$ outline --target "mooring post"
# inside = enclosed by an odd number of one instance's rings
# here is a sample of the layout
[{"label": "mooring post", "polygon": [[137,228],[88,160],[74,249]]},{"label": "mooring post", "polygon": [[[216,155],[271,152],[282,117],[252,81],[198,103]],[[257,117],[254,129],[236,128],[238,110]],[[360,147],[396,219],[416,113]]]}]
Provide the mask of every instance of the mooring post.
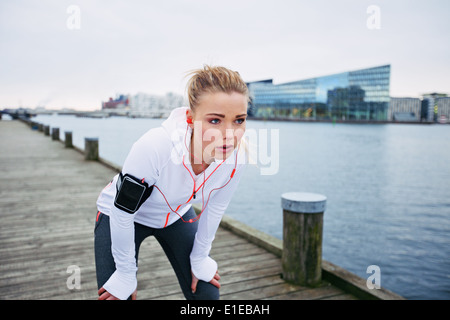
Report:
[{"label": "mooring post", "polygon": [[38,130],[38,123],[34,121],[31,121],[30,124],[31,129],[34,130]]},{"label": "mooring post", "polygon": [[99,159],[98,144],[98,138],[85,138],[85,160],[97,160]]},{"label": "mooring post", "polygon": [[52,128],[52,140],[59,140],[59,128]]},{"label": "mooring post", "polygon": [[45,136],[49,136],[50,132],[49,134],[50,130],[50,126],[48,125],[44,125],[44,132]]},{"label": "mooring post", "polygon": [[287,281],[295,284],[313,287],[319,285],[322,279],[322,261],[323,217],[326,205],[326,197],[319,194],[309,193],[292,192],[282,194],[283,222],[283,243],[282,262],[283,278]]},{"label": "mooring post", "polygon": [[65,131],[65,147],[67,148],[71,148],[73,147],[72,138],[72,132],[70,131]]}]

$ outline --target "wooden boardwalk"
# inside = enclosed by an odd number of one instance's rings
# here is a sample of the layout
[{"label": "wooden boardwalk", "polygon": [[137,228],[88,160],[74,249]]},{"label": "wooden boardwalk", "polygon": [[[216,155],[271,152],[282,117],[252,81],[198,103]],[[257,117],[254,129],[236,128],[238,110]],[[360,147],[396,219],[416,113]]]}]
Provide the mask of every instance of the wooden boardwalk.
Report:
[{"label": "wooden boardwalk", "polygon": [[[82,154],[72,149],[68,149],[62,144],[18,121],[0,121],[0,299],[97,299],[97,294],[93,248],[93,230],[96,213],[96,200],[99,193],[116,172],[97,162],[85,161]],[[320,287],[312,289],[288,284],[281,279],[281,262],[278,256],[223,228],[219,228],[211,254],[218,263],[221,276],[221,299],[356,299],[353,295],[344,292],[325,280]],[[138,280],[138,299],[184,299],[172,268],[156,240],[151,237],[144,241],[140,250]],[[80,270],[81,289],[69,289],[66,282],[73,273],[68,273],[69,266],[76,266]]]}]

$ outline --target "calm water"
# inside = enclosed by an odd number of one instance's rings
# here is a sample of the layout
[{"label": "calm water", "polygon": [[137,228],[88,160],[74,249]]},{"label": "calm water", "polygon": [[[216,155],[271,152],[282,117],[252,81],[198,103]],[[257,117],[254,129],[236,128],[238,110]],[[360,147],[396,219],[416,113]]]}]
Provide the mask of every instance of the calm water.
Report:
[{"label": "calm water", "polygon": [[[323,258],[351,271],[364,278],[370,276],[366,272],[368,265],[379,265],[381,272],[381,285],[409,299],[450,299],[450,125],[374,125],[273,122],[249,121],[246,127],[257,130],[268,129],[266,136],[270,144],[270,128],[279,130],[279,157],[273,156],[272,161],[279,160],[279,170],[274,175],[260,175],[263,165],[249,167],[227,211],[229,215],[247,224],[281,239],[282,235],[281,193],[296,191],[320,193],[327,196],[327,207],[324,218],[324,233]],[[93,119],[68,116],[39,116],[35,120],[59,128],[62,140],[66,131],[72,131],[74,144],[84,149],[84,137],[98,137],[100,156],[122,166],[131,144],[150,128],[158,126],[163,120],[157,119],[133,119],[123,118]]]}]

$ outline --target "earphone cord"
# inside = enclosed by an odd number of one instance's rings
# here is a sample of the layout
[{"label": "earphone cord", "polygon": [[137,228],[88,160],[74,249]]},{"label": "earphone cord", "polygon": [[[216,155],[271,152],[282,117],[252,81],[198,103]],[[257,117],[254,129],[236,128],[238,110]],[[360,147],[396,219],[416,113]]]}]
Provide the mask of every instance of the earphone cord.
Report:
[{"label": "earphone cord", "polygon": [[[216,188],[212,189],[209,193],[208,198],[205,205],[204,200],[204,189],[205,183],[210,177],[227,159],[223,160],[209,175],[205,180],[205,169],[202,161],[203,176],[204,178],[202,183],[196,191],[196,185],[195,180],[191,172],[187,167],[184,162],[184,154],[182,161],[183,165],[189,173],[194,183],[193,192],[189,199],[183,204],[180,204],[175,210],[171,207],[166,198],[164,194],[159,188],[158,186],[154,185],[155,188],[160,192],[171,211],[177,214],[183,222],[187,223],[191,223],[199,220],[201,215],[206,208],[209,202],[210,197],[212,192],[224,188],[230,182],[233,177],[236,170],[237,162],[237,158],[240,146],[239,142],[238,149],[236,152],[235,162],[235,166],[231,174],[229,179],[223,186]],[[183,216],[178,213],[178,211],[182,205],[186,204],[194,197],[196,193],[202,187],[202,209],[195,219],[190,219],[187,221],[183,219]],[[184,138],[185,146],[189,154],[191,154],[189,149],[186,143],[186,138],[188,129],[187,125],[185,136]],[[164,227],[166,227],[169,219],[170,211],[167,215],[166,220]],[[199,159],[193,154],[191,155],[196,159]]]}]

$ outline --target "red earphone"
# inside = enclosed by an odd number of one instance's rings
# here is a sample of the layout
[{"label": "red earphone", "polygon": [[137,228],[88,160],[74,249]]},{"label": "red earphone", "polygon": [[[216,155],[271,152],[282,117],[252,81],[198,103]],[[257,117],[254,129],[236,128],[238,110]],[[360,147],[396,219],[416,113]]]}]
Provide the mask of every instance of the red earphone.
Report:
[{"label": "red earphone", "polygon": [[[208,204],[210,196],[213,191],[218,190],[223,188],[230,182],[234,175],[236,171],[237,162],[237,158],[239,150],[239,145],[236,153],[235,166],[231,173],[228,181],[221,187],[212,189],[209,194],[205,206],[203,192],[205,183],[209,178],[227,159],[223,160],[209,175],[205,180],[205,168],[203,167],[204,180],[203,182],[196,191],[196,182],[192,174],[189,169],[184,162],[184,155],[183,158],[183,165],[189,173],[194,183],[193,192],[187,201],[183,204],[178,205],[178,207],[174,211],[168,202],[163,192],[155,184],[154,186],[162,195],[171,211],[177,214],[183,222],[187,222],[191,223],[198,220]],[[178,211],[182,205],[187,204],[193,198],[195,199],[197,191],[199,191],[202,187],[202,209],[195,219],[191,219],[187,221],[184,220],[182,216],[178,212]],[[186,148],[190,154],[189,148],[187,147],[186,140],[187,132],[189,126],[187,126],[184,140]],[[167,226],[168,220],[170,215],[170,211],[166,217],[164,228]],[[192,125],[192,119],[187,117],[187,123]],[[203,161],[201,165],[203,166]]]}]

